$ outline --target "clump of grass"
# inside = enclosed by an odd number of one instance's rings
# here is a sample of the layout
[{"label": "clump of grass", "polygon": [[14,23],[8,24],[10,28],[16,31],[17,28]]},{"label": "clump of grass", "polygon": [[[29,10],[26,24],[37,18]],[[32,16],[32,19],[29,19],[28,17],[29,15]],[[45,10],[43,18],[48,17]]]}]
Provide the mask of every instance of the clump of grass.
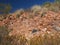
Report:
[{"label": "clump of grass", "polygon": [[22,15],[18,14],[17,13],[16,18],[18,18]]},{"label": "clump of grass", "polygon": [[15,45],[26,45],[27,44],[27,40],[26,40],[25,36],[21,35],[17,36],[13,36],[11,37],[12,39],[11,43],[12,41],[12,45],[14,44]]},{"label": "clump of grass", "polygon": [[30,45],[60,45],[60,42],[59,44],[60,40],[59,34],[60,35],[59,33],[57,33],[52,35],[47,33],[47,31],[43,37],[40,35],[39,37],[35,37],[30,40]]},{"label": "clump of grass", "polygon": [[8,35],[9,31],[7,27],[4,25],[5,26],[0,26],[0,45],[8,45],[9,44],[10,45],[10,40],[8,40],[9,35],[8,37]]},{"label": "clump of grass", "polygon": [[7,27],[4,26],[0,27],[0,45],[60,45],[60,32],[56,32],[52,33],[45,32],[44,36],[43,37],[41,33],[39,36],[35,36],[29,40],[27,40],[25,36],[20,34],[21,35],[11,36],[11,37],[7,34],[10,32],[7,31]]}]

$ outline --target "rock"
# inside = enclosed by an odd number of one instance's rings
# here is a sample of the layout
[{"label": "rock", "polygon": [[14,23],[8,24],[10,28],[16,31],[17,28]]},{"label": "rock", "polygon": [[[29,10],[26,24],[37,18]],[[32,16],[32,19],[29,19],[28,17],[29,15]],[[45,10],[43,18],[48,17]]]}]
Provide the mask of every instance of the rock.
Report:
[{"label": "rock", "polygon": [[56,31],[60,31],[60,27],[55,25],[53,27]]},{"label": "rock", "polygon": [[33,29],[32,32],[33,33],[37,32],[38,30],[37,29]]}]

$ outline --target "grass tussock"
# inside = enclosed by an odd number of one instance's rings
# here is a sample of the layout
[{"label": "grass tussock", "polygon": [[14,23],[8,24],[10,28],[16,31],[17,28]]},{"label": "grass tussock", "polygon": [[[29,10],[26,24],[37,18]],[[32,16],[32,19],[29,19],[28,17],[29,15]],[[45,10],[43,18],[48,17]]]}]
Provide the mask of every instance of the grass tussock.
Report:
[{"label": "grass tussock", "polygon": [[59,44],[60,40],[60,36],[59,38],[60,34],[60,33],[50,34],[46,33],[44,36],[40,35],[39,37],[35,37],[30,40],[30,45],[60,45],[60,42]]},{"label": "grass tussock", "polygon": [[[1,33],[0,33],[0,45],[60,45],[60,32],[54,32],[54,33],[51,33],[50,34],[46,32],[46,33],[42,36],[42,34],[40,34],[39,36],[36,36],[30,39],[30,40],[27,40],[26,37],[24,35],[20,35],[20,36],[12,36],[11,37],[8,35],[8,33],[7,33],[7,28],[6,27],[0,27],[0,32],[2,32],[2,29],[4,30],[1,36]],[[6,31],[6,32],[5,31]],[[5,34],[4,34],[5,33]]]},{"label": "grass tussock", "polygon": [[[32,38],[29,40],[26,39],[25,36],[19,35],[21,36],[16,36],[8,37],[8,35],[5,39],[4,37],[4,42],[0,42],[1,45],[13,45],[13,44],[16,45],[60,45],[60,33],[51,34],[45,33],[45,35],[43,37],[40,33],[40,36],[36,36]],[[5,44],[3,44],[3,43],[4,43]]]}]

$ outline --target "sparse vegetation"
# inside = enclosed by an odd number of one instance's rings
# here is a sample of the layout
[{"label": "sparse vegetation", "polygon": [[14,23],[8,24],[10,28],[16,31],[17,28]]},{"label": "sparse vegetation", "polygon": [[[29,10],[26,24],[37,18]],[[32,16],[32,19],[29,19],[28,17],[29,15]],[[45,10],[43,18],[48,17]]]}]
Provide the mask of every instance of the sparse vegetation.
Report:
[{"label": "sparse vegetation", "polygon": [[9,32],[8,28],[5,26],[0,26],[0,45],[10,45],[10,41],[9,43],[10,40],[8,40],[9,35],[8,37]]},{"label": "sparse vegetation", "polygon": [[[0,23],[3,23],[1,24],[0,25],[0,45],[60,45],[60,26],[59,28],[60,25],[59,24],[60,24],[59,20],[60,20],[60,14],[59,16],[60,13],[57,11],[60,11],[59,8],[60,5],[56,3],[59,2],[56,0],[58,2],[55,3],[50,3],[48,2],[43,5],[44,6],[36,5],[34,6],[28,10],[23,10],[25,9],[18,10],[12,14],[8,16],[3,15],[5,16],[0,16]],[[4,12],[5,14],[9,12],[11,8],[9,5],[6,7],[8,9]],[[52,23],[55,24],[54,22],[56,22],[55,20],[57,20],[59,23],[58,25],[57,22],[56,24],[57,26],[54,25],[53,27]],[[57,15],[55,15],[56,12]],[[55,19],[54,21],[54,17]],[[6,25],[7,24],[9,25]],[[10,34],[12,35],[9,35]]]},{"label": "sparse vegetation", "polygon": [[60,41],[59,33],[53,35],[46,33],[48,34],[46,34],[43,36],[41,35],[37,37],[32,38],[30,41],[30,45],[60,45],[59,41]]}]

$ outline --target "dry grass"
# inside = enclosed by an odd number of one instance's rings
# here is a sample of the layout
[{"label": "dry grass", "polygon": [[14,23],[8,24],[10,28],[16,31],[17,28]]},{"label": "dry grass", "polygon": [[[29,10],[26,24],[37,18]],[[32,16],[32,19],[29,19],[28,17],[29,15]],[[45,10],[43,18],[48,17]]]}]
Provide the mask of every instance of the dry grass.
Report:
[{"label": "dry grass", "polygon": [[40,35],[39,37],[34,37],[34,38],[30,40],[30,45],[60,45],[60,42],[59,44],[60,40],[60,36],[59,38],[60,34],[60,33],[52,34],[54,35],[46,33],[44,36]]},{"label": "dry grass", "polygon": [[[25,36],[19,35],[21,36],[13,36],[9,38],[4,39],[7,41],[4,45],[8,44],[9,45],[60,45],[60,33],[51,34],[45,33],[45,35],[43,36],[41,35],[37,37],[38,36],[36,36],[29,40],[26,39]],[[0,45],[3,45],[3,41],[2,44]]]},{"label": "dry grass", "polygon": [[[8,34],[4,35],[5,36],[1,35],[0,36],[0,45],[60,45],[60,32],[55,32],[48,34],[50,33],[45,32],[45,33],[43,37],[41,33],[39,36],[36,36],[32,38],[29,40],[26,39],[24,35],[17,36],[19,35],[16,36],[13,36],[9,37]],[[6,34],[6,28],[5,27],[1,27],[0,30],[1,32],[3,28],[3,30],[5,30],[4,34],[5,32]],[[3,37],[2,38],[2,36],[3,36]]]}]

